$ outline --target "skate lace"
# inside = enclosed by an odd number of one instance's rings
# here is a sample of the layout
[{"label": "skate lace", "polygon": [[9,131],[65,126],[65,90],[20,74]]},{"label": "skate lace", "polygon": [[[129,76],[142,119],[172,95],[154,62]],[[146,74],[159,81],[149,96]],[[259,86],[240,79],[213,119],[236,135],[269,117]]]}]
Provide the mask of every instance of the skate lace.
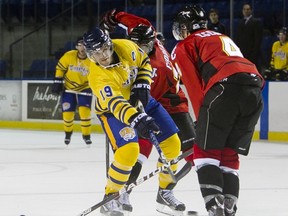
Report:
[{"label": "skate lace", "polygon": [[179,200],[176,199],[172,191],[170,190],[165,190],[161,191],[164,193],[162,195],[165,200],[169,203],[176,206],[182,204]]},{"label": "skate lace", "polygon": [[118,200],[121,204],[125,204],[130,205],[129,196],[129,194],[127,193],[125,193],[121,195]]},{"label": "skate lace", "polygon": [[216,197],[215,199],[216,203],[219,208],[224,209],[224,204],[223,200],[219,200],[222,199],[220,197]]},{"label": "skate lace", "polygon": [[113,200],[111,201],[104,205],[104,206],[107,212],[108,211],[114,211],[117,210],[115,211],[119,210],[119,208],[118,204],[116,200]]}]

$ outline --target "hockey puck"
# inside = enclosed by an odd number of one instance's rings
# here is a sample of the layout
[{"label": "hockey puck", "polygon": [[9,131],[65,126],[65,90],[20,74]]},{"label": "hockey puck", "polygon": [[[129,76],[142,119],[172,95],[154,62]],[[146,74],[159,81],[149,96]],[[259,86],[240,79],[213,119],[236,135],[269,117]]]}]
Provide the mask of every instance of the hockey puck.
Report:
[{"label": "hockey puck", "polygon": [[189,210],[191,211],[187,211],[187,216],[198,216],[198,212],[197,211],[193,211]]}]

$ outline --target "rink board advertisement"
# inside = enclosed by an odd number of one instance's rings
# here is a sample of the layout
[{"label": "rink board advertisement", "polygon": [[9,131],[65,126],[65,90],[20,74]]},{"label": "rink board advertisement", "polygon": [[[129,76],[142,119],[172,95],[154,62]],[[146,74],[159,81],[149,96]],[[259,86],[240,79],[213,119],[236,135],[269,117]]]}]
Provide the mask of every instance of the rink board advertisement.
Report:
[{"label": "rink board advertisement", "polygon": [[[22,95],[23,104],[22,113],[22,120],[37,120],[62,120],[62,115],[61,96],[56,95],[51,92],[53,81],[23,81],[22,90],[23,94]],[[75,122],[80,120],[79,116],[78,109],[76,109],[75,116]]]},{"label": "rink board advertisement", "polygon": [[26,83],[27,95],[26,100],[27,108],[26,113],[27,119],[51,119],[60,120],[62,119],[61,104],[61,96],[58,96],[51,93],[52,83],[53,82],[28,82]]},{"label": "rink board advertisement", "polygon": [[0,119],[3,120],[9,120],[20,121],[21,119],[21,81],[0,81]]}]

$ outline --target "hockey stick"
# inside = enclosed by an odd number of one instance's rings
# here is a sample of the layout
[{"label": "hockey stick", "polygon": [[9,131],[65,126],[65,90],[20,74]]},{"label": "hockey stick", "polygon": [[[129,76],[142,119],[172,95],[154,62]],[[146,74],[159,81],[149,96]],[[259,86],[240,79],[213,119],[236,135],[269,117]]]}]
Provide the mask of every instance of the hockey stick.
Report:
[{"label": "hockey stick", "polygon": [[131,190],[135,187],[141,184],[154,176],[158,174],[172,165],[177,163],[184,158],[192,154],[192,149],[189,150],[180,155],[176,158],[159,167],[158,168],[147,175],[143,176],[143,177],[138,179],[134,182],[125,187],[124,187],[116,193],[114,193],[109,196],[100,202],[83,211],[83,212],[76,216],[85,216],[112,200],[117,198],[121,195]]},{"label": "hockey stick", "polygon": [[88,92],[80,92],[72,90],[65,90],[66,93],[71,93],[80,95],[89,96],[93,96],[93,94]]},{"label": "hockey stick", "polygon": [[189,173],[192,168],[192,162],[188,161],[190,162],[186,162],[184,166],[175,174],[176,182],[178,182],[180,180]]},{"label": "hockey stick", "polygon": [[[163,152],[160,147],[160,145],[155,135],[151,130],[150,133],[150,139],[153,144],[156,148],[160,156],[160,158],[162,161],[162,163],[167,164],[168,162]],[[177,179],[174,174],[172,170],[168,166],[167,171],[171,177],[173,182],[173,183],[177,183]]]},{"label": "hockey stick", "polygon": [[[153,131],[149,131],[150,140],[152,143],[156,148],[160,156],[160,158],[162,161],[162,163],[167,164],[168,162],[163,152],[157,139],[155,133],[154,135]],[[145,110],[143,105],[141,101],[139,100],[138,99],[135,105],[138,111],[145,113]],[[167,171],[172,179],[173,183],[176,183],[177,181],[175,176],[172,170],[168,166]]]},{"label": "hockey stick", "polygon": [[[193,164],[193,162],[191,161],[187,161],[185,164],[175,175],[177,182],[180,180],[190,172],[192,168]],[[193,139],[193,144],[195,144],[195,139]]]}]

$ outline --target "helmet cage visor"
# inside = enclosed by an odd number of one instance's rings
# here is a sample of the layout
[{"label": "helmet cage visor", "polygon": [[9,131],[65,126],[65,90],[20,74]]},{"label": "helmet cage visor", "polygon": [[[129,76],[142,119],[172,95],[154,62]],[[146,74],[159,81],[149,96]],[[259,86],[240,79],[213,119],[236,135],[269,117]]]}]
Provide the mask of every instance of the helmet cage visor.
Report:
[{"label": "helmet cage visor", "polygon": [[172,29],[172,33],[175,39],[179,41],[180,40],[184,40],[186,37],[188,32],[187,28],[185,24],[180,24],[179,22],[175,21],[174,23],[173,21]]},{"label": "helmet cage visor", "polygon": [[149,54],[153,49],[155,41],[155,37],[154,39],[152,39],[149,41],[145,40],[144,42],[143,40],[139,42],[137,41],[133,41],[147,54]]},{"label": "helmet cage visor", "polygon": [[113,45],[111,40],[108,40],[104,43],[103,43],[101,47],[89,48],[85,47],[85,51],[87,55],[88,58],[92,61],[96,63],[99,63],[99,60],[104,57],[110,57],[113,53]]}]

